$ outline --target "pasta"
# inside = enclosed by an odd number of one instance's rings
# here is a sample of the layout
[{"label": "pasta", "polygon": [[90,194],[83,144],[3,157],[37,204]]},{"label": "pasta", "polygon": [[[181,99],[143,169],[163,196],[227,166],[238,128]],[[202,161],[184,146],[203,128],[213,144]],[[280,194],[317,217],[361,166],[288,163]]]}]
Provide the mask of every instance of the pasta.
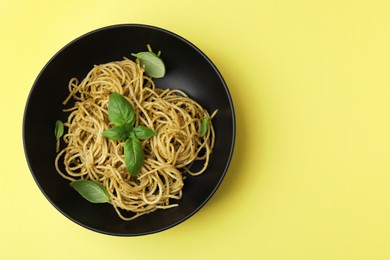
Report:
[{"label": "pasta", "polygon": [[[69,113],[68,118],[64,125],[68,130],[62,138],[64,147],[58,149],[55,165],[57,171],[64,178],[70,181],[81,179],[91,180],[103,184],[110,196],[110,201],[120,218],[124,220],[130,220],[158,209],[166,209],[179,205],[171,202],[180,200],[186,174],[195,176],[203,173],[208,166],[209,158],[214,146],[215,134],[211,120],[215,115],[217,110],[211,115],[200,105],[182,91],[173,89],[160,89],[156,87],[152,79],[144,75],[144,68],[137,62],[126,58],[122,60],[94,66],[84,79],[80,81],[76,78],[72,78],[69,83],[69,95],[63,103],[65,105],[72,104],[71,108],[65,108],[64,112]],[[123,95],[133,106],[135,113],[135,125],[143,125],[155,131],[156,135],[142,142],[145,158],[143,165],[137,176],[130,175],[126,170],[123,152],[123,142],[106,139],[101,133],[111,127],[107,111],[109,96],[114,91]],[[199,130],[204,117],[210,118],[206,133],[203,137],[199,136]],[[190,169],[195,161],[201,161],[202,167],[196,171]]]}]

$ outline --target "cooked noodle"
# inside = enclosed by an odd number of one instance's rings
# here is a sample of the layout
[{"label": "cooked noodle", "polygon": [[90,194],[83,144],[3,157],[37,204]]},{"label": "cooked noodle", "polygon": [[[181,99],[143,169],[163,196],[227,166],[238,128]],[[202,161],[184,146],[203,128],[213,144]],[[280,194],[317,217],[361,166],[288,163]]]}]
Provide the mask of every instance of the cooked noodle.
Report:
[{"label": "cooked noodle", "polygon": [[[55,162],[56,169],[61,176],[70,181],[81,179],[89,179],[100,183],[108,190],[111,203],[120,217],[124,220],[130,220],[158,209],[164,209],[176,206],[170,200],[179,200],[182,196],[185,174],[198,175],[205,171],[213,148],[215,135],[210,119],[205,137],[198,136],[203,116],[213,118],[216,112],[211,115],[195,101],[179,90],[162,89],[156,88],[152,79],[143,74],[144,70],[139,63],[126,59],[95,66],[80,83],[76,77],[69,81],[69,95],[63,103],[67,104],[72,103],[72,107],[63,110],[70,113],[65,125],[69,129],[63,137],[65,146],[59,150]],[[102,132],[113,126],[109,121],[107,108],[110,94],[115,91],[123,95],[132,105],[136,114],[135,125],[143,125],[155,131],[156,135],[149,139],[142,141],[145,157],[144,164],[136,177],[129,174],[125,166],[123,151],[124,142],[110,140],[102,136]],[[202,161],[203,167],[196,172],[189,169],[195,161]],[[126,211],[134,213],[129,215]]]}]

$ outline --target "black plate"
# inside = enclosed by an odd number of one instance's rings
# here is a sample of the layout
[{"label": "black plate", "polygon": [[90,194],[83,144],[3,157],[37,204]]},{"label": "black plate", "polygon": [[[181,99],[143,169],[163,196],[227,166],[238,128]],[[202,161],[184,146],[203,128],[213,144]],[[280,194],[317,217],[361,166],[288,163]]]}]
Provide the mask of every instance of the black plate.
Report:
[{"label": "black plate", "polygon": [[[188,41],[173,33],[163,29],[151,26],[134,24],[125,24],[106,27],[88,33],[74,40],[59,51],[44,67],[34,83],[26,104],[23,125],[23,137],[25,154],[32,174],[37,184],[45,196],[60,212],[73,221],[89,229],[102,233],[121,236],[131,236],[148,234],[164,230],[180,223],[194,214],[210,199],[224,178],[232,156],[235,137],[235,119],[233,105],[228,89],[221,75],[211,61],[196,47]],[[150,44],[154,50],[161,50],[163,59],[166,65],[167,71],[165,78],[155,80],[156,86],[160,88],[182,89],[209,111],[219,110],[218,114],[213,121],[216,133],[216,143],[207,171],[200,176],[186,178],[180,206],[167,210],[159,210],[129,222],[120,219],[110,204],[93,204],[86,201],[70,187],[68,181],[59,176],[54,167],[55,151],[54,125],[57,119],[65,121],[66,115],[61,111],[63,107],[62,102],[68,95],[68,82],[73,77],[84,78],[93,65],[121,59],[125,56],[132,59],[130,54],[146,50],[146,44]]]}]

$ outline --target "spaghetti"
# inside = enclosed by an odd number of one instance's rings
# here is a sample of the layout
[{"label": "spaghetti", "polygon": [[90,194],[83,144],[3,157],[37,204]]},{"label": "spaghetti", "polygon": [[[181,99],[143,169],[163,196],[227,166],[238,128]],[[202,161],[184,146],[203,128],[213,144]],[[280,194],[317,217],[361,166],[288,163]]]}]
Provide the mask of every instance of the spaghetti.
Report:
[{"label": "spaghetti", "polygon": [[[110,202],[122,220],[131,220],[144,214],[160,209],[175,207],[178,203],[171,203],[171,200],[180,200],[186,174],[195,175],[203,174],[208,165],[210,155],[214,146],[215,133],[210,119],[205,136],[200,137],[199,132],[203,118],[207,117],[211,119],[215,116],[216,111],[211,115],[200,105],[181,90],[157,89],[152,79],[144,75],[144,70],[138,62],[125,58],[121,60],[95,66],[82,81],[72,77],[69,83],[69,95],[62,104],[74,104],[69,108],[63,110],[70,114],[64,125],[69,130],[63,137],[64,147],[58,151],[55,161],[55,166],[59,174],[64,178],[70,181],[81,179],[91,180],[102,184],[107,190],[110,196]],[[157,135],[141,142],[145,155],[144,164],[136,177],[129,174],[126,169],[123,153],[124,142],[106,139],[101,133],[112,126],[108,119],[107,108],[110,94],[114,91],[120,93],[130,102],[135,110],[135,125],[143,125],[155,131]],[[203,168],[192,172],[191,167],[195,161],[202,161]],[[127,212],[132,213],[129,217]]]}]

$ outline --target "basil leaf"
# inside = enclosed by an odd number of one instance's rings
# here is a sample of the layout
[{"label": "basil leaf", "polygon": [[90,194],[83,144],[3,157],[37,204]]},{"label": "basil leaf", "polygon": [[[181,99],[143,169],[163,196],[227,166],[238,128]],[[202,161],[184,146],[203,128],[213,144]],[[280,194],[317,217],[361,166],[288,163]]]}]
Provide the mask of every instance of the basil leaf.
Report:
[{"label": "basil leaf", "polygon": [[133,124],[135,117],[135,113],[130,103],[122,95],[116,92],[114,92],[110,95],[108,109],[108,114],[109,120],[115,124],[117,126],[123,125],[126,124]]},{"label": "basil leaf", "polygon": [[208,129],[209,118],[206,116],[204,116],[201,123],[200,131],[199,133],[200,137],[204,137],[204,136],[206,133]]},{"label": "basil leaf", "polygon": [[64,127],[63,123],[59,120],[57,120],[55,124],[55,129],[54,131],[56,139],[58,139],[63,135],[64,131]]},{"label": "basil leaf", "polygon": [[141,143],[137,138],[131,137],[126,140],[124,147],[124,154],[126,167],[128,171],[129,171],[131,175],[136,176],[143,164],[144,160],[144,153],[142,148]]},{"label": "basil leaf", "polygon": [[109,194],[108,192],[102,185],[90,180],[86,180],[82,179],[81,180],[77,180],[70,183],[70,186],[76,190],[83,197],[87,200],[93,203],[104,203],[109,202]]},{"label": "basil leaf", "polygon": [[136,138],[134,131],[132,131],[130,132],[128,137],[131,138]]},{"label": "basil leaf", "polygon": [[136,57],[139,59],[141,66],[144,66],[145,72],[145,73],[151,77],[156,78],[160,78],[164,76],[165,74],[165,65],[161,58],[156,55],[155,53],[151,52],[140,52],[136,54],[133,54],[132,52],[132,56]]},{"label": "basil leaf", "polygon": [[102,135],[109,139],[114,140],[126,140],[128,137],[133,128],[131,125],[127,124],[119,126],[117,126],[106,130],[102,132]]},{"label": "basil leaf", "polygon": [[151,129],[148,128],[148,127],[140,125],[134,127],[133,132],[136,138],[143,140],[144,140],[156,135],[156,132]]}]

